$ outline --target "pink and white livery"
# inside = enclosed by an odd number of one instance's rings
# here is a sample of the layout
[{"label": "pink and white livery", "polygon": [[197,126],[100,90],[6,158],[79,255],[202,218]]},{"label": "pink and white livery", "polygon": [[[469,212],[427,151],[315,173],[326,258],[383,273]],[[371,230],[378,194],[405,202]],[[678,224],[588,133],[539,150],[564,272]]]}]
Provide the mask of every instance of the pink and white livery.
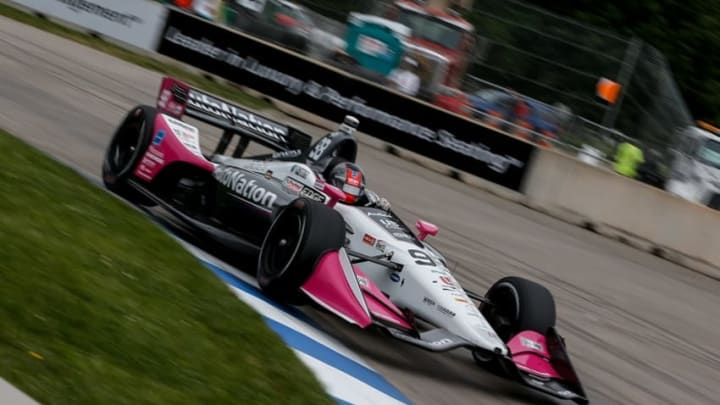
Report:
[{"label": "pink and white livery", "polygon": [[[162,211],[199,239],[223,249],[234,257],[249,257],[256,265],[255,274],[264,293],[276,301],[300,305],[311,301],[359,328],[380,328],[396,339],[435,352],[467,348],[481,366],[500,372],[549,395],[582,403],[589,402],[565,350],[565,343],[555,330],[555,302],[550,292],[540,284],[518,277],[506,277],[493,284],[483,296],[465,290],[447,268],[447,261],[427,240],[443,232],[429,222],[418,220],[413,231],[391,209],[388,202],[361,186],[366,197],[363,203],[346,204],[345,193],[333,185],[328,173],[338,164],[354,164],[358,148],[354,135],[360,121],[347,116],[339,128],[315,141],[307,134],[170,78],[164,78],[156,106],[135,106],[120,124],[107,150],[103,166],[103,180],[109,189],[151,212]],[[202,151],[198,127],[182,119],[188,117],[223,130],[216,149],[210,153]],[[268,151],[250,155],[249,142]],[[233,141],[237,141],[231,154],[227,151]]]}]

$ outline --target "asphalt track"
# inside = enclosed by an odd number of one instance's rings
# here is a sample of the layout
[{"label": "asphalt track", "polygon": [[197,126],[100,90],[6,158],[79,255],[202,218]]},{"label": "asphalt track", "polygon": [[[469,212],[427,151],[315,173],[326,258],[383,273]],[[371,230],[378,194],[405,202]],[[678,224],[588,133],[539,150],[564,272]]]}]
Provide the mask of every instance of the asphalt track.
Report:
[{"label": "asphalt track", "polygon": [[[495,280],[505,275],[521,275],[544,283],[555,295],[558,308],[558,328],[566,338],[572,358],[592,403],[683,404],[719,403],[720,363],[720,282],[618,243],[518,206],[377,150],[361,146],[359,162],[367,172],[370,187],[391,200],[396,211],[409,222],[420,216],[439,225],[441,230],[434,243],[455,265],[455,275],[468,288],[482,293]],[[0,126],[44,150],[91,173],[98,175],[103,151],[114,128],[127,110],[138,103],[153,104],[161,76],[104,54],[0,17]],[[417,404],[553,403],[545,397],[476,368],[467,352],[429,353],[394,341],[375,333],[358,330],[322,313],[313,316],[326,322],[329,332],[352,348]],[[218,134],[212,132],[202,145],[211,148]]]}]

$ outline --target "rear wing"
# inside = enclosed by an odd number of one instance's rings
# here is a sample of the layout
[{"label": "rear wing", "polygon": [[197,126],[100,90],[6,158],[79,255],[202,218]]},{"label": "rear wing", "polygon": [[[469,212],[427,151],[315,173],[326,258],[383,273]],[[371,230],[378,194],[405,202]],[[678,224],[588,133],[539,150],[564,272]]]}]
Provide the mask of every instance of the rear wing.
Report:
[{"label": "rear wing", "polygon": [[289,126],[262,116],[219,97],[188,85],[176,79],[169,77],[164,77],[160,89],[156,105],[159,112],[180,120],[183,116],[188,116],[224,130],[223,135],[214,153],[219,154],[224,154],[233,137],[239,136],[240,140],[233,154],[234,157],[241,157],[249,142],[253,141],[263,145],[275,151],[305,150],[310,147],[312,139],[310,135]]}]

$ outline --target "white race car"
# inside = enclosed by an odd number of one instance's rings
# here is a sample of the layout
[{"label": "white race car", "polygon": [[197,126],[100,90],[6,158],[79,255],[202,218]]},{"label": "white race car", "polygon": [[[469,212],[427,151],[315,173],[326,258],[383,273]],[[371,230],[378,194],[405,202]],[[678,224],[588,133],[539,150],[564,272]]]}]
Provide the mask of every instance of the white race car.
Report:
[{"label": "white race car", "polygon": [[[478,363],[555,397],[587,403],[586,395],[566,353],[564,341],[555,330],[555,304],[551,293],[541,285],[519,277],[506,277],[496,282],[483,296],[464,289],[448,270],[446,259],[426,241],[438,233],[438,227],[418,219],[415,234],[390,208],[373,197],[363,204],[345,204],[345,193],[326,181],[328,162],[355,161],[357,146],[354,136],[357,120],[349,116],[338,129],[313,144],[309,136],[170,78],[164,78],[156,108],[141,105],[131,110],[118,128],[108,148],[103,166],[103,179],[108,188],[140,206],[159,206],[207,239],[232,250],[248,250],[257,256],[256,276],[263,293],[276,300],[297,305],[310,300],[343,319],[362,328],[381,327],[393,337],[436,353],[459,348],[469,349]],[[181,120],[186,115],[223,129],[225,133],[213,154],[205,155],[199,147],[199,129]],[[269,147],[274,153],[256,156],[243,156],[250,140]],[[234,137],[240,138],[232,155],[225,154]]]}]

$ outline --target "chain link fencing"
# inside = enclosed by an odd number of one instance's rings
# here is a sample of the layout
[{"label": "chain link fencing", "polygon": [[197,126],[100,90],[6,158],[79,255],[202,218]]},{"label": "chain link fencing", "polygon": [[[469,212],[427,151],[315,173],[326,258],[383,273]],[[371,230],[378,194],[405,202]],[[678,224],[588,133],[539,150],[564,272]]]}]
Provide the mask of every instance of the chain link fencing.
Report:
[{"label": "chain link fencing", "polygon": [[[465,13],[465,17],[475,28],[475,42],[460,89],[467,99],[467,109],[472,117],[506,132],[574,154],[593,153],[599,162],[611,163],[618,143],[629,140],[663,161],[677,141],[676,129],[692,125],[692,118],[674,80],[667,60],[658,50],[636,38],[626,38],[567,19],[515,0],[475,0],[473,8]],[[303,24],[292,28],[282,27],[269,20],[275,11],[271,10],[263,17],[247,14],[232,6],[236,1],[227,1],[221,22],[288,47],[381,83],[387,83],[387,78],[345,63],[338,58],[344,45],[350,12],[384,15],[393,2],[349,0],[334,2],[315,0],[299,0],[293,3],[268,0],[267,4],[276,3]],[[600,78],[607,78],[623,85],[620,99],[611,106],[596,95],[596,84]],[[422,71],[443,74],[442,62],[407,47],[409,53],[425,65]],[[501,106],[514,100],[524,100],[531,118],[519,120],[512,106]],[[420,96],[431,103],[438,88],[425,88]],[[423,83],[437,83],[437,77],[422,77]]]},{"label": "chain link fencing", "polygon": [[[609,164],[612,159],[618,142],[629,141],[643,148],[646,154],[662,161],[666,160],[677,141],[677,129],[692,125],[692,117],[672,75],[668,62],[658,50],[636,38],[625,38],[550,13],[515,0],[477,0],[468,17],[476,27],[478,38],[475,58],[463,84],[463,89],[470,94],[485,93],[492,89],[510,94],[518,93],[556,128],[556,137],[546,139],[563,150],[575,151],[595,150]],[[609,105],[596,96],[595,88],[600,77],[616,81],[623,86],[621,96],[616,105]],[[537,131],[534,136],[543,136],[542,131]]]}]

